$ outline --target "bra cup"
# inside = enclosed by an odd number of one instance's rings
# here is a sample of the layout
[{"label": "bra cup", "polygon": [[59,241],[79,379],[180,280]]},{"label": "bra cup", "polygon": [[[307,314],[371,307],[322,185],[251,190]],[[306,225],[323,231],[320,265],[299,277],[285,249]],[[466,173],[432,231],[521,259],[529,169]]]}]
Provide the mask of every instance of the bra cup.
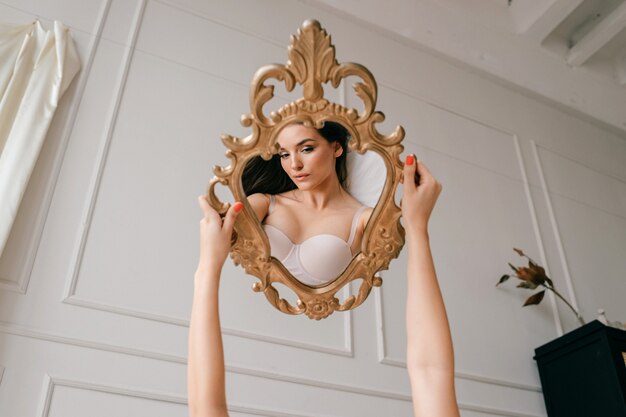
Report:
[{"label": "bra cup", "polygon": [[[336,279],[346,268],[350,263],[352,259],[351,244],[355,234],[360,216],[367,207],[363,206],[354,213],[349,237],[347,241],[338,236],[331,234],[321,234],[313,236],[298,244],[294,244],[284,232],[275,226],[264,224],[263,227],[270,244],[271,255],[280,261],[287,270],[301,283],[312,286],[324,285]],[[275,203],[274,196],[270,196],[270,213]]]},{"label": "bra cup", "polygon": [[318,285],[327,283],[336,278],[344,271],[352,259],[352,256],[350,248],[345,241],[336,236],[326,234],[322,235],[318,235],[308,239],[301,244],[299,250],[299,260],[302,267],[307,274],[319,281]]},{"label": "bra cup", "polygon": [[288,237],[278,229],[272,226],[264,225],[264,230],[269,240],[270,244],[271,251],[271,255],[279,260],[283,261],[287,258],[294,247],[293,243],[289,239]]}]

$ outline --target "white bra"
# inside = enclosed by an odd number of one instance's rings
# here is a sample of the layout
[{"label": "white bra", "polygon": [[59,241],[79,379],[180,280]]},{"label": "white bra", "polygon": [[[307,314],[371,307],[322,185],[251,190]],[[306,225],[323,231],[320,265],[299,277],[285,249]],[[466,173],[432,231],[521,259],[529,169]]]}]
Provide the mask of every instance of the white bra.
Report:
[{"label": "white bra", "polygon": [[[269,240],[272,256],[281,261],[294,277],[304,284],[312,286],[323,285],[335,279],[341,274],[351,261],[353,257],[351,247],[355,236],[359,218],[367,206],[361,206],[355,213],[353,218],[348,242],[333,234],[321,234],[313,236],[298,244],[293,243],[280,229],[271,225],[262,225]],[[268,216],[273,211],[275,204],[275,195],[270,195],[270,203],[268,211]]]}]

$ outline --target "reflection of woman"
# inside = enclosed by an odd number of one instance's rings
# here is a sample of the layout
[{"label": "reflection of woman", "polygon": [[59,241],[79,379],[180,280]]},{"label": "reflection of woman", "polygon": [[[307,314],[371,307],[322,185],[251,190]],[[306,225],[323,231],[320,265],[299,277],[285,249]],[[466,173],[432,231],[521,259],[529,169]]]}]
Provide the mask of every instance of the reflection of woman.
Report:
[{"label": "reflection of woman", "polygon": [[[437,281],[429,244],[427,225],[441,187],[422,163],[418,163],[411,154],[406,161],[403,174],[404,184],[402,207],[408,252],[406,325],[407,331],[407,367],[411,384],[415,417],[458,417],[459,413],[455,398],[454,379],[454,364],[451,338],[445,309]],[[228,416],[225,394],[225,371],[218,310],[218,292],[221,269],[230,249],[230,240],[236,216],[244,206],[237,202],[229,209],[224,220],[211,208],[203,196],[198,199],[205,217],[200,221],[200,258],[195,277],[195,286],[189,337],[188,382],[189,407],[191,417],[208,416],[221,417]],[[416,173],[419,173],[419,184],[415,184]]]},{"label": "reflection of woman", "polygon": [[358,251],[365,226],[372,210],[362,205],[343,188],[346,176],[346,154],[349,135],[345,127],[333,122],[326,122],[321,129],[308,128],[300,124],[291,124],[282,129],[276,140],[281,150],[268,163],[259,157],[247,166],[243,176],[243,186],[249,202],[263,226],[270,242],[271,252],[299,281],[312,286],[325,284],[340,275]]}]

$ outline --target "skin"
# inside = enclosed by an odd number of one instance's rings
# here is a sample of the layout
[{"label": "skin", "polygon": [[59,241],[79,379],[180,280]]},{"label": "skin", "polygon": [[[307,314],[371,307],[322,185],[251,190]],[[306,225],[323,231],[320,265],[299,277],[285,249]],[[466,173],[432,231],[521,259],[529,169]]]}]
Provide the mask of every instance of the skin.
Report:
[{"label": "skin", "polygon": [[[454,385],[454,359],[451,336],[445,308],[436,276],[429,243],[428,224],[431,214],[442,188],[425,166],[410,155],[407,159],[403,173],[403,192],[402,207],[408,252],[406,325],[407,333],[407,366],[411,387],[415,417],[459,417]],[[224,361],[219,319],[218,294],[221,269],[230,249],[230,239],[237,214],[242,206],[237,203],[230,208],[223,221],[209,205],[205,198],[201,196],[199,202],[203,215],[200,225],[200,257],[195,277],[195,286],[189,336],[188,387],[190,417],[228,417],[225,390]],[[414,181],[419,173],[419,185]]]},{"label": "skin", "polygon": [[[403,175],[403,185],[402,212],[406,234],[406,242],[408,251],[407,276],[406,328],[407,336],[407,368],[411,385],[414,413],[415,417],[441,416],[446,417],[459,417],[454,384],[454,358],[452,342],[446,311],[437,279],[429,242],[428,223],[436,201],[442,189],[441,184],[433,177],[424,164],[417,161],[411,163],[413,155],[409,155],[405,164]],[[414,181],[416,172],[419,174],[419,185]]]},{"label": "skin", "polygon": [[225,375],[223,349],[219,316],[219,283],[222,267],[230,249],[230,241],[236,216],[243,206],[240,202],[231,206],[223,220],[209,204],[204,196],[199,196],[198,201],[204,215],[200,223],[200,257],[194,280],[194,291],[189,333],[188,354],[188,373],[187,377],[189,413],[191,417],[219,417],[228,416],[225,392]]}]

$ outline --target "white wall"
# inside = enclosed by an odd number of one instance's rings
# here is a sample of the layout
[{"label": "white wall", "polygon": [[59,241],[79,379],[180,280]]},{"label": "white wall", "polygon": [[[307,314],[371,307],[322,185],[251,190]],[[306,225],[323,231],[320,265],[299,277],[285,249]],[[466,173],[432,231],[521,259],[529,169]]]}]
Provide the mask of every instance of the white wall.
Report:
[{"label": "white wall", "polygon": [[[612,318],[626,320],[626,279],[626,140],[417,48],[399,43],[313,5],[284,1],[205,2],[197,0],[65,0],[60,2],[0,0],[1,21],[23,23],[39,16],[47,28],[55,18],[70,25],[85,67],[59,109],[0,265],[0,416],[185,415],[185,365],[187,328],[197,250],[197,195],[203,192],[214,164],[226,163],[219,134],[247,134],[237,121],[248,108],[248,84],[256,68],[267,63],[286,61],[287,40],[305,18],[318,18],[333,37],[339,61],[356,61],[370,68],[379,81],[379,108],[389,116],[380,131],[402,123],[407,130],[406,149],[428,163],[445,187],[432,222],[431,239],[455,340],[458,396],[463,416],[545,416],[532,349],[576,325],[565,309],[555,317],[549,299],[538,307],[520,308],[527,293],[510,285],[499,290],[493,286],[509,261],[518,261],[510,248],[519,246],[548,266],[557,287],[573,296],[588,319],[602,306]],[[281,315],[249,287],[255,281],[228,262],[223,278],[222,307],[228,377],[228,394],[232,416],[411,416],[408,383],[404,367],[404,258],[383,275],[385,284],[360,309],[319,322]]]}]

